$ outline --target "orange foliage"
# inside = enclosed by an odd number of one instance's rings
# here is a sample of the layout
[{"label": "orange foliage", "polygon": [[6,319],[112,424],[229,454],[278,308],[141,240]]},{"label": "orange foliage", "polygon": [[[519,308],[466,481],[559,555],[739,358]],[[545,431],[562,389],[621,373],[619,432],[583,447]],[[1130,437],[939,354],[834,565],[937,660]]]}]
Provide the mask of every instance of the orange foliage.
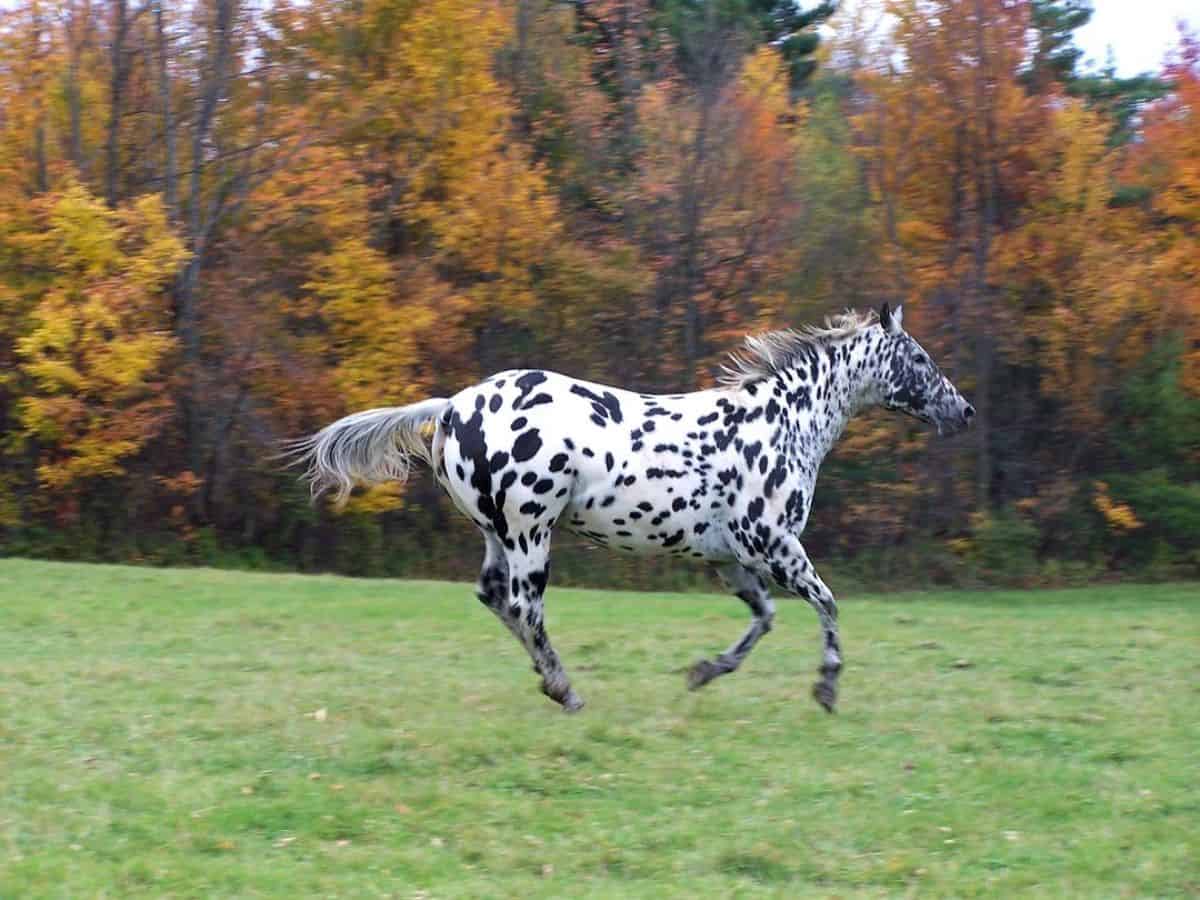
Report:
[{"label": "orange foliage", "polygon": [[1152,106],[1145,115],[1144,138],[1131,156],[1128,173],[1151,189],[1151,205],[1147,219],[1142,223],[1151,252],[1148,282],[1159,308],[1159,328],[1180,332],[1185,346],[1184,386],[1194,395],[1200,396],[1200,35],[1183,32],[1177,60],[1166,70],[1175,87],[1170,97]]}]

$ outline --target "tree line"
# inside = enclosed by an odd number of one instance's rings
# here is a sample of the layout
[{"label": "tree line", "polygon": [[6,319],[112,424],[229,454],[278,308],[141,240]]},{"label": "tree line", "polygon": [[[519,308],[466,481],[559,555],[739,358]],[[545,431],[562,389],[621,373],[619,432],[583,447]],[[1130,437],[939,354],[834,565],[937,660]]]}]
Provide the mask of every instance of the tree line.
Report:
[{"label": "tree line", "polygon": [[[428,481],[357,495],[343,516],[317,505],[273,457],[281,443],[353,410],[448,394],[502,367],[537,366],[651,392],[707,387],[744,332],[816,321],[842,308],[905,304],[905,321],[977,407],[976,428],[951,442],[881,413],[858,421],[826,464],[809,529],[814,553],[851,559],[867,580],[1067,582],[1128,572],[1173,578],[1200,572],[1200,40],[1183,30],[1162,71],[1131,78],[1082,66],[1072,35],[1091,15],[1087,0],[890,0],[882,8],[773,0],[186,0],[21,0],[0,11],[0,539],[6,552],[67,558],[329,569],[360,574],[469,574],[478,543]],[[570,581],[651,583],[651,569],[592,565],[583,550],[562,555]]]}]

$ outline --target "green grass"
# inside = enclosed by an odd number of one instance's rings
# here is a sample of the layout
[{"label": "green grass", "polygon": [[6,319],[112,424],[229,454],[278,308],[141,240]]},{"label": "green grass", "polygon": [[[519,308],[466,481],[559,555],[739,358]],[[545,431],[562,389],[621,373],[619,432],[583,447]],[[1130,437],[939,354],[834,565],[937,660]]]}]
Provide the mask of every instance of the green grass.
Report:
[{"label": "green grass", "polygon": [[819,652],[815,616],[803,603],[781,600],[777,625],[740,671],[693,695],[684,691],[684,666],[727,645],[743,629],[747,614],[733,597],[550,590],[550,632],[588,708],[568,717],[542,697],[522,651],[464,585],[0,561],[0,897],[400,897],[1195,896],[1200,890],[1200,590],[1195,586],[1126,586],[1055,592],[939,593],[852,597],[841,604],[846,662],[839,715],[827,717],[807,696]]}]

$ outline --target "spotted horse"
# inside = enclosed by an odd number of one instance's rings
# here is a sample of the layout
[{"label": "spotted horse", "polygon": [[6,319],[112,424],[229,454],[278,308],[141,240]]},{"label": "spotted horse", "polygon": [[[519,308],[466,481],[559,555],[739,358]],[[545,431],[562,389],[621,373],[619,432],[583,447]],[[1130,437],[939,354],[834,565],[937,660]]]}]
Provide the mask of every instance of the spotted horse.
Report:
[{"label": "spotted horse", "polygon": [[800,540],[807,521],[820,464],[856,412],[875,404],[909,414],[947,434],[966,428],[975,411],[902,326],[902,311],[884,305],[879,315],[848,312],[817,326],[750,336],[729,361],[720,387],[673,396],[636,393],[539,370],[506,370],[454,395],[401,407],[374,409],[348,416],[293,445],[315,495],[331,489],[340,504],[356,485],[406,480],[414,457],[430,465],[439,483],[483,535],[486,549],[476,594],[530,653],[544,693],[570,712],[583,707],[545,630],[543,609],[553,529],[559,526],[607,547],[633,553],[679,557],[710,564],[752,613],[751,624],[736,642],[715,658],[697,661],[687,676],[692,690],[737,669],[772,624],[775,608],[767,589],[769,580],[808,601],[821,621],[822,661],[812,695],[825,710],[833,712],[842,662],[835,597],[814,569]]}]

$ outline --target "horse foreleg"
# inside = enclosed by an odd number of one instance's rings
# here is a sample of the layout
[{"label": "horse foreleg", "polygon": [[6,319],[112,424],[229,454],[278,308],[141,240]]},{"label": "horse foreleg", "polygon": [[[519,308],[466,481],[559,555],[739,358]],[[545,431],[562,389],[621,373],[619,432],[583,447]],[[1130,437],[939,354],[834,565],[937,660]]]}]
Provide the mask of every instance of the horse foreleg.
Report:
[{"label": "horse foreleg", "polygon": [[722,579],[749,608],[753,617],[750,625],[739,639],[724,652],[714,659],[701,659],[688,671],[688,687],[695,691],[715,678],[736,670],[748,655],[761,637],[771,630],[775,608],[763,578],[751,570],[739,564],[732,564],[719,570]]},{"label": "horse foreleg", "polygon": [[781,543],[768,561],[772,577],[785,589],[804,598],[817,613],[822,633],[822,662],[818,670],[820,678],[812,687],[812,696],[828,712],[833,712],[836,703],[838,678],[842,667],[842,661],[838,625],[838,606],[833,594],[816,572],[799,540],[789,537]]}]

